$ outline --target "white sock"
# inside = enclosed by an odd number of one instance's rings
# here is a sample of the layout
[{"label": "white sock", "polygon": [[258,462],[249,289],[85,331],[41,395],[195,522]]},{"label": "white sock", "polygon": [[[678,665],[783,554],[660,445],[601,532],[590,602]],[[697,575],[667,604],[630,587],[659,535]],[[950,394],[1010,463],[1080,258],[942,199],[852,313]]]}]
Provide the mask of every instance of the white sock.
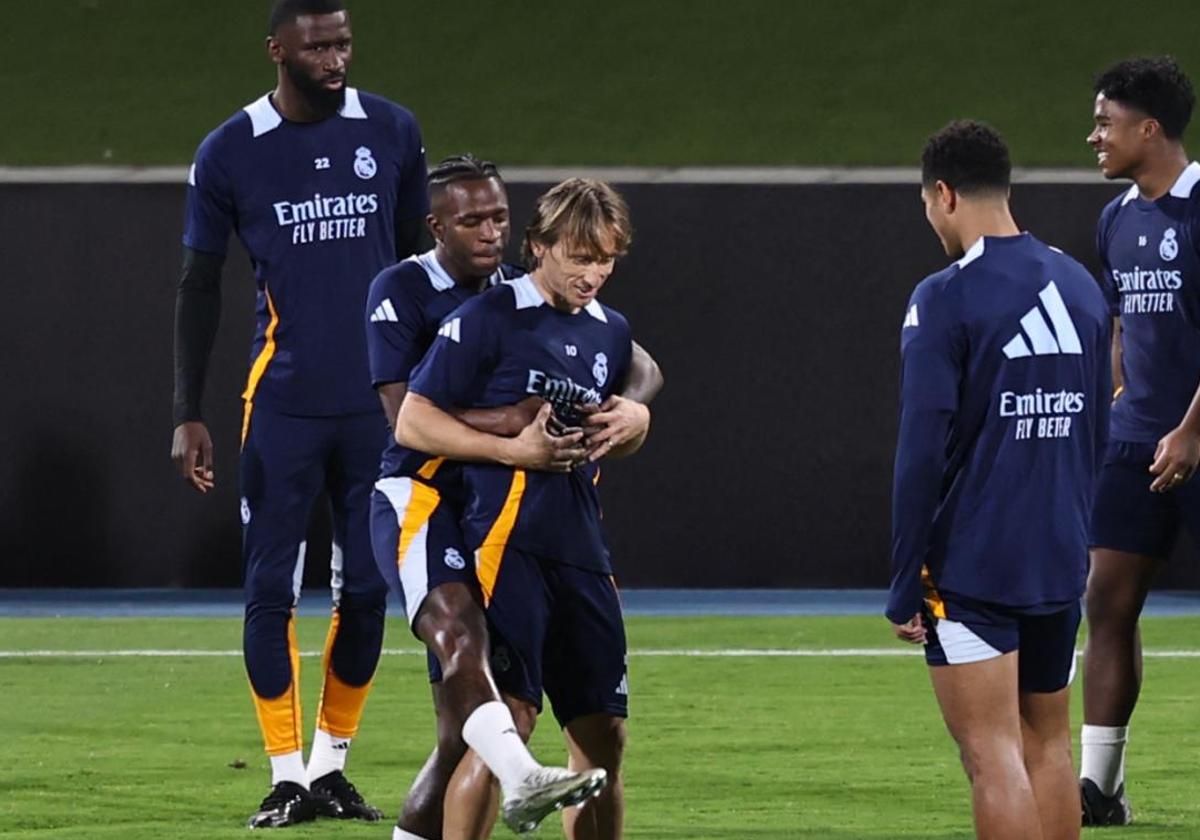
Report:
[{"label": "white sock", "polygon": [[425,840],[427,839],[402,829],[398,826],[394,826],[393,831],[392,840]]},{"label": "white sock", "polygon": [[307,788],[308,786],[302,752],[298,750],[280,755],[270,756],[270,760],[272,772],[272,786],[284,781],[293,782]]},{"label": "white sock", "polygon": [[318,728],[315,731],[307,769],[307,780],[310,785],[314,781],[332,772],[344,770],[351,740],[334,736]]},{"label": "white sock", "polygon": [[1096,726],[1084,724],[1081,731],[1081,777],[1089,779],[1095,783],[1102,793],[1108,796],[1113,796],[1124,781],[1124,764],[1125,750],[1128,737],[1128,726],[1116,727]]},{"label": "white sock", "polygon": [[507,792],[519,785],[529,774],[540,767],[521,739],[510,711],[504,703],[499,701],[489,701],[476,708],[465,722],[462,731],[463,739],[481,758],[500,782],[503,790]]}]

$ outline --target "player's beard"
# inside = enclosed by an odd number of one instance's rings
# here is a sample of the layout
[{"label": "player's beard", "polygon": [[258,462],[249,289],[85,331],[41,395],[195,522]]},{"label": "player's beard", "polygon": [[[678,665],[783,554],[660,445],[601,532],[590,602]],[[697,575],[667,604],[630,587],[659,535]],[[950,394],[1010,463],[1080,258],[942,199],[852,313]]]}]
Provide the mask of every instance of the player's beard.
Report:
[{"label": "player's beard", "polygon": [[302,69],[284,62],[285,71],[294,85],[301,93],[315,112],[327,115],[331,115],[339,111],[344,103],[346,83],[336,90],[330,90],[321,83],[305,73]]}]

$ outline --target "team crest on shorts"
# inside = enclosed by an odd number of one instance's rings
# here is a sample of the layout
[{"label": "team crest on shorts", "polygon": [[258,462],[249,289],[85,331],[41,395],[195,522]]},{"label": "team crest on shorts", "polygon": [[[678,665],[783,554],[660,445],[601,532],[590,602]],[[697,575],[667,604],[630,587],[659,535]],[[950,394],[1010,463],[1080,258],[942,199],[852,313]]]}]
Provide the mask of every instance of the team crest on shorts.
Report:
[{"label": "team crest on shorts", "polygon": [[444,557],[444,562],[447,567],[457,570],[461,570],[465,568],[466,562],[461,553],[455,547],[450,547],[445,550]]},{"label": "team crest on shorts", "polygon": [[1159,245],[1159,255],[1165,261],[1169,262],[1175,259],[1178,254],[1178,243],[1176,237],[1176,232],[1174,228],[1167,228],[1163,234],[1163,238]]},{"label": "team crest on shorts", "polygon": [[598,387],[602,387],[606,382],[608,374],[608,366],[606,354],[602,352],[596,354],[592,372]]},{"label": "team crest on shorts", "polygon": [[242,525],[249,525],[251,518],[251,513],[247,498],[243,496],[240,500],[240,514]]},{"label": "team crest on shorts", "polygon": [[369,148],[363,146],[355,150],[356,158],[353,166],[355,174],[362,179],[367,180],[373,178],[377,172],[377,165]]}]

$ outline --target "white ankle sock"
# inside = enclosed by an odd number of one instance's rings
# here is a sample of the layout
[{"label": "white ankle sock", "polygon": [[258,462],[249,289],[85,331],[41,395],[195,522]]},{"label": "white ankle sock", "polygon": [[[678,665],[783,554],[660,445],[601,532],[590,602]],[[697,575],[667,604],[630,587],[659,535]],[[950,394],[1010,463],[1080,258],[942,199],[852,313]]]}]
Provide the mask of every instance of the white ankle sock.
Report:
[{"label": "white ankle sock", "polygon": [[1113,796],[1124,780],[1124,764],[1125,750],[1128,737],[1128,726],[1116,727],[1096,726],[1084,724],[1081,731],[1081,777],[1091,779],[1106,796]]},{"label": "white ankle sock", "polygon": [[476,708],[465,722],[462,731],[463,739],[481,758],[500,782],[503,790],[507,792],[521,783],[532,771],[541,767],[530,753],[521,739],[510,711],[504,703],[499,701],[489,701]]},{"label": "white ankle sock", "polygon": [[332,772],[344,770],[351,739],[336,737],[318,728],[315,732],[306,773],[308,784]]},{"label": "white ankle sock", "polygon": [[307,788],[308,786],[302,752],[298,750],[292,752],[270,757],[272,773],[272,786],[285,781],[293,782]]},{"label": "white ankle sock", "polygon": [[392,840],[425,840],[427,839],[402,829],[398,826],[394,826],[393,831]]}]

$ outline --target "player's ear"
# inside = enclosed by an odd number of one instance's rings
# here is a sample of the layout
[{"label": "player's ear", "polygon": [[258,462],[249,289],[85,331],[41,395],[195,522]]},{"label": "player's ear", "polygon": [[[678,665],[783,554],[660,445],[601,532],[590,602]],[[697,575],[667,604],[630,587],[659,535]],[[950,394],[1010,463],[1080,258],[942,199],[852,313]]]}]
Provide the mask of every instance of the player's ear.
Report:
[{"label": "player's ear", "polygon": [[937,200],[943,211],[947,213],[952,213],[956,209],[957,203],[957,195],[953,188],[944,181],[938,180],[935,185],[936,194]]},{"label": "player's ear", "polygon": [[269,35],[266,39],[266,50],[268,55],[273,62],[278,65],[283,63],[284,57],[284,52],[283,47],[279,39],[276,35]]},{"label": "player's ear", "polygon": [[1142,121],[1139,127],[1139,131],[1143,139],[1147,141],[1151,140],[1157,135],[1161,133],[1161,125],[1156,119],[1148,118]]},{"label": "player's ear", "polygon": [[439,219],[434,214],[430,213],[426,217],[425,221],[428,229],[435,240],[440,243],[442,239],[443,228]]}]

